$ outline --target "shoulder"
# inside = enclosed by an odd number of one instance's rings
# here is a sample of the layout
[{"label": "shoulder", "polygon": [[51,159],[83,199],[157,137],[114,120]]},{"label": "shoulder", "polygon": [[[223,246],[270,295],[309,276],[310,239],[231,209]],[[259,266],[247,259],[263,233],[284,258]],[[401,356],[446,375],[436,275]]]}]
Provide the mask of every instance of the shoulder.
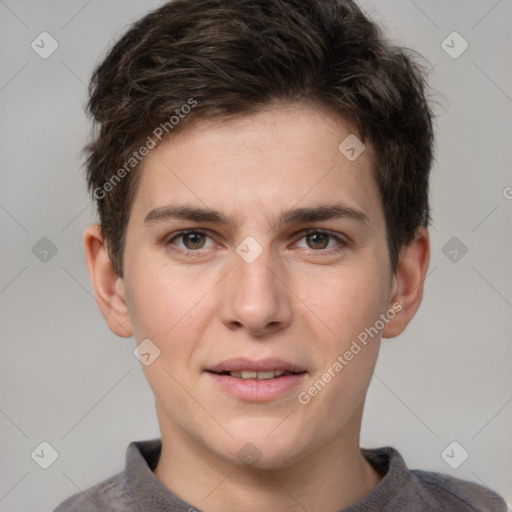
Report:
[{"label": "shoulder", "polygon": [[443,473],[423,471],[424,470],[412,470],[410,472],[413,478],[418,484],[418,491],[422,499],[434,510],[441,505],[445,506],[450,505],[450,510],[464,512],[507,512],[507,506],[504,500],[495,492],[477,483],[456,478]]},{"label": "shoulder", "polygon": [[507,506],[504,500],[498,494],[483,486],[473,482],[464,480],[439,472],[431,472],[417,469],[411,470],[407,467],[401,455],[395,448],[389,446],[375,449],[363,449],[362,453],[377,471],[382,475],[382,479],[369,495],[353,509],[346,509],[351,512],[359,512],[365,510],[377,510],[371,507],[379,506],[378,510],[398,512],[433,512],[448,510],[452,512],[507,512]]},{"label": "shoulder", "polygon": [[156,465],[161,449],[161,439],[156,439],[141,441],[134,441],[129,444],[126,450],[125,465],[124,471],[118,473],[111,477],[106,479],[84,491],[79,492],[60,503],[53,512],[97,512],[101,510],[112,512],[134,512],[143,509],[139,501],[149,494],[162,493],[162,485],[157,481],[152,472],[152,468]]},{"label": "shoulder", "polygon": [[98,510],[107,510],[110,512],[128,512],[132,510],[139,510],[134,499],[123,483],[123,473],[121,472],[93,486],[86,490],[69,497],[59,504],[53,512],[98,512]]}]

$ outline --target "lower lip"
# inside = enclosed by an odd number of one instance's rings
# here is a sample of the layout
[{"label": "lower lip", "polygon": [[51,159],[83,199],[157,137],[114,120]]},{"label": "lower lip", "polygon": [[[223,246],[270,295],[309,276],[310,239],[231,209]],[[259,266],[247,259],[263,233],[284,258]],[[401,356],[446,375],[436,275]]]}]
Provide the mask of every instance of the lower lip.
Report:
[{"label": "lower lip", "polygon": [[237,378],[229,375],[206,372],[223,391],[239,399],[249,401],[268,401],[276,398],[299,387],[306,374],[307,373],[292,374],[275,378],[262,380]]}]

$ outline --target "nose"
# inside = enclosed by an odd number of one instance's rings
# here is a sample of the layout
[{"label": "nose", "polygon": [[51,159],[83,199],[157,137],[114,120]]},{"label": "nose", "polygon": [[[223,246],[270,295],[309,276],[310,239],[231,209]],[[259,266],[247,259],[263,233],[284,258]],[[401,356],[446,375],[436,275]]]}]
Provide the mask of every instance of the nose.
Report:
[{"label": "nose", "polygon": [[261,337],[283,329],[290,325],[292,318],[291,292],[286,283],[286,270],[278,261],[274,261],[269,249],[265,249],[256,260],[249,263],[236,254],[233,268],[223,281],[222,299],[219,308],[219,314],[224,325],[232,330],[245,330],[251,335]]}]

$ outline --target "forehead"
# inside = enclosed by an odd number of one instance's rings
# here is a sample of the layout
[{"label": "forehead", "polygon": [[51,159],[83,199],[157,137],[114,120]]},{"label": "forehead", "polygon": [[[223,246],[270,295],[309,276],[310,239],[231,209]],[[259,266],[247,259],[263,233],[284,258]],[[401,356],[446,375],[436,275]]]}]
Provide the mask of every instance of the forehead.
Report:
[{"label": "forehead", "polygon": [[312,205],[341,203],[350,208],[364,211],[369,218],[380,214],[380,199],[371,169],[372,163],[371,147],[362,145],[350,124],[341,118],[318,108],[290,106],[277,108],[270,108],[249,116],[218,120],[204,120],[192,124],[163,143],[146,156],[139,170],[141,174],[132,208],[132,216],[143,219],[151,209],[169,205],[191,204],[224,212],[242,221],[257,217],[271,219],[285,209]]}]

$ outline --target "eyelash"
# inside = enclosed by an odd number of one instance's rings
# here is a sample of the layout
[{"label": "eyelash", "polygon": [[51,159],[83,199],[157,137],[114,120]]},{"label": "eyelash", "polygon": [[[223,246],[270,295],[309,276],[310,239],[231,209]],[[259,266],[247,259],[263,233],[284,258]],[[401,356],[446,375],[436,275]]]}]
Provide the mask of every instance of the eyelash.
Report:
[{"label": "eyelash", "polygon": [[[305,237],[312,234],[320,234],[325,235],[332,239],[336,240],[339,244],[334,247],[329,249],[309,249],[310,253],[329,254],[341,252],[349,244],[345,240],[334,234],[329,231],[318,229],[309,229],[301,232],[300,235],[299,241]],[[201,256],[202,249],[192,250],[185,250],[174,247],[172,243],[175,240],[188,234],[200,234],[212,238],[208,233],[200,229],[187,229],[171,235],[164,240],[164,245],[174,252],[175,252],[188,256]]]}]

